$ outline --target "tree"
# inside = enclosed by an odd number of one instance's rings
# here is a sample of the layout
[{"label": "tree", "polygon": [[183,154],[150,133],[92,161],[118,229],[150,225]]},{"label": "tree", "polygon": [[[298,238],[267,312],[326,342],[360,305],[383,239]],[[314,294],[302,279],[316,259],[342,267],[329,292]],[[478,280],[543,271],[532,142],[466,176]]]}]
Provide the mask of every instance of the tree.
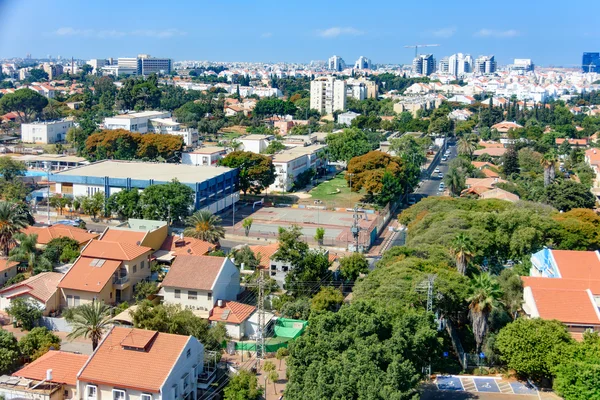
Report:
[{"label": "tree", "polygon": [[136,284],[135,289],[135,295],[134,295],[136,302],[139,302],[145,300],[149,297],[154,295],[158,293],[159,289],[156,282],[143,281]]},{"label": "tree", "polygon": [[288,301],[283,304],[280,311],[283,317],[294,319],[307,320],[309,317],[311,309],[311,304],[310,300],[304,297],[302,297],[295,300]]},{"label": "tree", "polygon": [[245,233],[245,236],[248,236],[253,222],[253,218],[249,217],[243,220],[242,225],[244,229]]},{"label": "tree", "polygon": [[18,361],[20,354],[20,352],[17,340],[12,333],[2,329],[0,329],[0,374],[9,374],[14,371]]},{"label": "tree", "polygon": [[280,141],[278,140],[272,140],[264,151],[265,154],[274,154],[286,149],[285,145]]},{"label": "tree", "polygon": [[471,140],[469,138],[463,137],[458,142],[457,148],[459,154],[468,157],[469,161],[471,159],[474,152],[476,148],[476,144]]},{"label": "tree", "polygon": [[589,188],[582,184],[571,180],[561,180],[551,185],[545,187],[544,201],[560,211],[566,212],[576,208],[586,208],[593,209],[596,203],[596,199],[593,193],[590,192]]},{"label": "tree", "polygon": [[501,301],[504,306],[514,319],[516,319],[518,312],[521,308],[523,301],[523,284],[519,274],[516,273],[514,269],[505,268],[502,271],[498,277],[498,282],[500,286],[502,294]]},{"label": "tree", "polygon": [[213,244],[218,244],[220,239],[225,238],[225,228],[221,225],[222,221],[220,217],[213,214],[207,210],[201,210],[196,212],[186,219],[186,228],[184,231],[184,235],[212,243]]},{"label": "tree", "polygon": [[13,317],[20,325],[23,330],[32,330],[36,323],[41,318],[43,314],[39,307],[31,301],[29,301],[24,298],[19,297],[12,300],[9,307],[6,309],[7,313]]},{"label": "tree", "polygon": [[482,273],[471,279],[470,294],[467,300],[469,303],[469,312],[472,323],[473,331],[477,346],[477,351],[480,350],[489,328],[489,317],[491,313],[497,306],[498,301],[502,294],[500,287],[495,277],[487,273]]},{"label": "tree", "polygon": [[37,248],[37,234],[33,234],[27,235],[23,233],[19,233],[15,235],[15,240],[20,244],[12,249],[9,254],[10,255],[9,260],[27,264],[27,271],[31,274],[38,274],[38,273],[52,270],[52,263],[42,253],[41,255]]},{"label": "tree", "polygon": [[258,194],[275,182],[275,168],[271,158],[263,155],[250,152],[240,151],[234,151],[219,161],[219,165],[239,169],[239,189],[246,195],[249,190],[252,193]]},{"label": "tree", "polygon": [[285,278],[286,288],[292,291],[297,290],[307,291],[311,293],[315,292],[319,288],[314,286],[305,287],[308,282],[324,282],[332,275],[329,270],[331,263],[326,252],[315,250],[309,250],[299,262],[292,264],[292,268],[287,274]]},{"label": "tree", "polygon": [[552,150],[542,156],[540,162],[544,169],[544,186],[548,186],[554,180],[555,176],[555,168],[558,162],[558,157],[555,151]]},{"label": "tree", "polygon": [[448,171],[444,177],[444,181],[447,186],[449,190],[451,195],[456,197],[459,196],[466,187],[466,180],[462,170],[455,166],[451,166]]},{"label": "tree", "polygon": [[14,244],[14,236],[28,225],[28,220],[19,207],[14,203],[4,201],[0,201],[0,249],[5,256],[9,254],[10,245]]},{"label": "tree", "polygon": [[274,363],[270,361],[265,361],[263,365],[263,371],[269,373],[267,372],[275,371],[276,369],[276,367]]},{"label": "tree", "polygon": [[49,79],[49,76],[47,72],[40,68],[34,68],[29,71],[30,76],[29,76],[28,80],[31,82],[35,82],[44,81]]},{"label": "tree", "polygon": [[52,239],[46,246],[43,251],[43,256],[53,263],[64,262],[66,263],[74,261],[80,254],[80,249],[79,242],[69,237],[62,236]]},{"label": "tree", "polygon": [[279,370],[281,370],[281,363],[283,359],[289,355],[289,351],[287,348],[283,347],[282,347],[278,349],[276,353],[276,359],[279,360]]},{"label": "tree", "polygon": [[351,190],[357,192],[363,189],[367,192],[368,196],[380,205],[384,205],[400,196],[406,183],[405,167],[401,158],[397,157],[378,151],[372,151],[364,155],[352,158],[348,164],[347,171],[345,177],[347,181],[352,183]]},{"label": "tree", "polygon": [[143,218],[147,219],[169,221],[182,221],[189,215],[189,211],[194,205],[193,191],[190,187],[175,180],[166,184],[153,185],[145,189],[141,196],[142,214]]},{"label": "tree", "polygon": [[585,333],[583,342],[575,343],[570,346],[571,350],[556,368],[556,377],[553,383],[553,389],[566,400],[579,400],[596,399],[600,398],[600,338],[597,333]]},{"label": "tree", "polygon": [[316,228],[316,232],[314,238],[318,243],[320,245],[324,244],[323,243],[324,238],[325,234],[325,229],[321,227]]},{"label": "tree", "polygon": [[27,170],[27,166],[23,162],[16,160],[12,157],[6,156],[2,156],[0,159],[0,174],[3,180],[9,182],[13,182],[16,177],[21,176],[25,176]]},{"label": "tree", "polygon": [[282,100],[275,98],[264,98],[257,102],[253,112],[257,116],[263,118],[275,115],[295,115],[297,109],[295,105],[291,102]]},{"label": "tree", "polygon": [[519,173],[519,157],[514,145],[512,145],[507,148],[506,152],[503,156],[503,161],[502,165],[503,171],[506,176],[510,176],[514,173]]},{"label": "tree", "polygon": [[325,286],[311,299],[311,310],[316,311],[331,311],[335,312],[340,308],[344,301],[344,297],[341,291],[337,289],[331,287]]},{"label": "tree", "polygon": [[121,220],[127,220],[131,218],[135,218],[141,216],[142,211],[140,205],[141,196],[139,191],[136,189],[127,189],[116,192],[110,195],[107,202],[107,209],[109,213],[116,213]]},{"label": "tree", "polygon": [[25,359],[29,362],[33,361],[45,354],[51,349],[55,350],[59,350],[61,346],[61,339],[45,327],[37,327],[33,329],[19,341],[19,346],[21,353]]},{"label": "tree", "polygon": [[552,377],[554,373],[554,368],[559,364],[568,348],[572,344],[573,340],[563,324],[555,320],[546,320],[538,318],[530,319],[521,318],[507,325],[500,330],[496,338],[495,345],[498,350],[502,360],[506,362],[508,368],[513,369],[519,375],[539,380]]},{"label": "tree", "polygon": [[301,228],[297,225],[293,225],[287,229],[280,226],[278,230],[278,238],[279,246],[273,257],[274,260],[283,261],[291,264],[292,265],[298,265],[307,254],[309,251],[309,247],[306,242],[301,240],[302,234]]},{"label": "tree", "polygon": [[241,269],[243,263],[243,268],[247,270],[254,270],[258,268],[260,264],[260,258],[255,255],[248,245],[242,247],[233,251],[234,263]]},{"label": "tree", "polygon": [[259,387],[256,375],[242,368],[228,383],[224,390],[224,400],[258,400],[262,398],[263,390]]},{"label": "tree", "polygon": [[459,233],[456,237],[453,242],[450,250],[455,259],[457,270],[461,275],[465,275],[469,263],[473,258],[475,254],[475,247],[473,242],[471,238],[463,233]]},{"label": "tree", "polygon": [[98,192],[89,197],[83,197],[81,205],[82,211],[92,217],[92,219],[96,219],[97,215],[105,210],[105,204],[106,200],[104,192]]},{"label": "tree", "polygon": [[273,370],[273,371],[268,372],[267,377],[273,384],[274,386],[274,392],[277,393],[276,384],[279,378],[278,372]]},{"label": "tree", "polygon": [[361,274],[367,274],[369,271],[369,265],[368,261],[364,255],[360,253],[355,252],[348,256],[346,256],[340,259],[340,270],[341,276],[345,279],[349,281],[356,281]]},{"label": "tree", "polygon": [[79,337],[90,338],[92,342],[92,348],[95,350],[106,331],[112,323],[111,312],[111,308],[102,301],[96,301],[82,305],[73,309],[67,320],[74,330],[66,337],[71,340]]},{"label": "tree", "polygon": [[21,123],[25,123],[31,121],[36,114],[41,114],[42,110],[47,106],[48,100],[40,94],[30,89],[20,89],[12,93],[7,94],[0,98],[0,109],[3,113],[16,112]]},{"label": "tree", "polygon": [[364,132],[356,128],[346,128],[342,132],[330,134],[326,137],[326,142],[328,146],[329,154],[331,160],[349,162],[352,158],[363,155],[374,149],[367,136]]}]

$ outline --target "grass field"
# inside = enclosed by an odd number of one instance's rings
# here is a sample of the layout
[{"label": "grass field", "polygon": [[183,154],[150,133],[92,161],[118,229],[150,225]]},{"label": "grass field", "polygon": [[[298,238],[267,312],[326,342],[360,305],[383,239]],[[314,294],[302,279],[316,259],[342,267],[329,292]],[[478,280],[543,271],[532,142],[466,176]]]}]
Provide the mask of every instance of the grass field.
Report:
[{"label": "grass field", "polygon": [[362,198],[364,194],[351,192],[344,177],[344,173],[340,173],[332,179],[323,182],[309,192],[311,198],[302,200],[301,203],[307,204],[310,203],[314,203],[314,200],[322,200],[327,208],[338,207],[347,208],[352,207]]}]

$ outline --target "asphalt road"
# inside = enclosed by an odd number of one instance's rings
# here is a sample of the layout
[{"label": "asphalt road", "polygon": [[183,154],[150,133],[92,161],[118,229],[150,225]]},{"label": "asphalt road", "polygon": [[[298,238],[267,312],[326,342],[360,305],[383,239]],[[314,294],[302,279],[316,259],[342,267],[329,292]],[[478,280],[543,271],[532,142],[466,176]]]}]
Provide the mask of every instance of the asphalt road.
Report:
[{"label": "asphalt road", "polygon": [[[435,172],[430,178],[422,181],[421,185],[414,193],[420,197],[420,198],[430,196],[442,195],[443,193],[438,190],[440,182],[442,182],[444,178],[439,178]],[[448,170],[450,161],[457,156],[457,150],[455,145],[451,145],[448,149],[450,150],[450,155],[447,161],[440,161],[438,167],[445,177]]]}]

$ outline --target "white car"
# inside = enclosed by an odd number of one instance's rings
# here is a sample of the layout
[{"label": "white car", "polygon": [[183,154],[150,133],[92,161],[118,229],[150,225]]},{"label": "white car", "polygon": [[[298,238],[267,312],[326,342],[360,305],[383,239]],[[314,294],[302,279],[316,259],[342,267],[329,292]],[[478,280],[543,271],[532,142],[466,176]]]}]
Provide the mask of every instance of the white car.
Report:
[{"label": "white car", "polygon": [[443,156],[441,160],[443,162],[447,161],[447,156]]},{"label": "white car", "polygon": [[445,189],[445,187],[441,185],[440,185],[438,189],[439,192],[443,192]]},{"label": "white car", "polygon": [[436,174],[440,172],[440,170],[441,169],[437,168],[434,170],[434,174],[435,172]]},{"label": "white car", "polygon": [[441,171],[438,175],[439,178],[443,178],[443,174]]}]

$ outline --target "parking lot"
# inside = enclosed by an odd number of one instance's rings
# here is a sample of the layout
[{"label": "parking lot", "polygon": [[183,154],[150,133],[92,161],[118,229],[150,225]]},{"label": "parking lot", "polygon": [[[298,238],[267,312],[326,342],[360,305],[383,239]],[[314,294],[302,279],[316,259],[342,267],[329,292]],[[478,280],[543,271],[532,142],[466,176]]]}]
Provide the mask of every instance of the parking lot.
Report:
[{"label": "parking lot", "polygon": [[[437,376],[434,383],[438,391],[447,392],[463,393],[467,396],[461,398],[489,398],[520,399],[557,398],[553,395],[549,397],[544,393],[540,393],[534,388],[525,383],[516,381],[507,381],[500,378],[490,377],[459,376],[451,375],[444,375],[442,376]],[[446,396],[442,395],[429,398],[459,398],[456,396]],[[497,396],[487,396],[487,394],[494,394]]]}]

